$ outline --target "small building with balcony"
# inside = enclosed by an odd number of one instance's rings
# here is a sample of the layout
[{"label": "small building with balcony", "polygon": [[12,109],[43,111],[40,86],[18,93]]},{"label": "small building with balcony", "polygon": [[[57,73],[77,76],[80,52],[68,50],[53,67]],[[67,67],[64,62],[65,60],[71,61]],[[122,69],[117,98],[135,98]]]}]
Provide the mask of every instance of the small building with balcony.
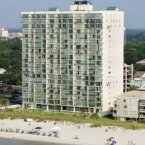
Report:
[{"label": "small building with balcony", "polygon": [[123,77],[123,91],[126,92],[130,91],[131,87],[133,84],[133,71],[134,69],[133,64],[129,65],[128,65],[124,63],[123,70],[123,74],[124,72]]},{"label": "small building with balcony", "polygon": [[117,98],[114,102],[113,115],[116,119],[125,120],[132,119],[137,120],[141,119],[145,119],[145,91],[129,91],[131,92],[127,92],[117,97]]},{"label": "small building with balcony", "polygon": [[139,88],[140,89],[145,89],[145,71],[137,71],[134,76],[133,85]]}]

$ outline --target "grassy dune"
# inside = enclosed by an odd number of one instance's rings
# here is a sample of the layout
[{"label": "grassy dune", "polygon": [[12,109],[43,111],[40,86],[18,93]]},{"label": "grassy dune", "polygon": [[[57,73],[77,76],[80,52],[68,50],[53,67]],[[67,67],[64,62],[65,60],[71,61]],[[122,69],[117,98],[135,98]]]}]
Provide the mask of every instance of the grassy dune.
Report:
[{"label": "grassy dune", "polygon": [[115,126],[122,127],[126,129],[141,129],[145,128],[145,123],[143,122],[132,122],[130,121],[122,122],[118,120],[111,119],[106,117],[99,117],[95,114],[91,115],[92,116],[88,115],[75,114],[63,113],[46,112],[30,111],[22,111],[18,109],[8,109],[4,110],[1,110],[0,113],[0,119],[9,119],[7,118],[14,119],[21,119],[32,118],[36,120],[37,121],[45,121],[47,120],[62,121],[62,122],[67,121],[77,123],[90,123],[92,127],[110,126]]}]

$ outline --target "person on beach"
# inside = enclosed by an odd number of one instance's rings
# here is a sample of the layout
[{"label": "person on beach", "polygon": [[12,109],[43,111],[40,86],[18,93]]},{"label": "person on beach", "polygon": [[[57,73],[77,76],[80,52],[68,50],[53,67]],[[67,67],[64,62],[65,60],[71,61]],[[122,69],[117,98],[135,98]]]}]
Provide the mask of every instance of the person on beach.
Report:
[{"label": "person on beach", "polygon": [[78,139],[80,138],[76,135],[73,139]]}]

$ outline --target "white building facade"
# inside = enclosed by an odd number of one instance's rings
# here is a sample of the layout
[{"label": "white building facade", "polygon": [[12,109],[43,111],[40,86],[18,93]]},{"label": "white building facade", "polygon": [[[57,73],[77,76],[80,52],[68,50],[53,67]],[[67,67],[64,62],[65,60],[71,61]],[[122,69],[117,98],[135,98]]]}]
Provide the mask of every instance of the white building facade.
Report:
[{"label": "white building facade", "polygon": [[88,112],[101,113],[107,112],[113,105],[114,97],[115,97],[123,93],[123,67],[124,23],[124,13],[116,8],[111,7],[103,11],[93,11],[93,5],[87,1],[75,1],[70,7],[70,11],[61,11],[56,8],[52,8],[48,11],[33,12],[22,12],[22,23],[23,43],[22,54],[23,88],[22,92],[23,96],[23,107],[26,108],[42,109],[50,111]]},{"label": "white building facade", "polygon": [[3,28],[0,28],[0,37],[3,37],[8,38],[9,37],[9,33],[7,29]]}]

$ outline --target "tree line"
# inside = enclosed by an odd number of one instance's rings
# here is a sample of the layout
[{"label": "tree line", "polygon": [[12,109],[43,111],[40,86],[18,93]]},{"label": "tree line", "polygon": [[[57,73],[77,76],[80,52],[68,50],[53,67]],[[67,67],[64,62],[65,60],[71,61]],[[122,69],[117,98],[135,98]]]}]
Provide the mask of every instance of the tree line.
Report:
[{"label": "tree line", "polygon": [[135,71],[145,71],[145,65],[137,64],[135,63],[141,60],[145,59],[145,30],[138,29],[134,30],[130,30],[132,29],[126,31],[126,43],[124,47],[124,59],[125,63],[130,64],[134,64],[134,67]]},{"label": "tree line", "polygon": [[133,41],[145,41],[145,30],[143,29],[127,29],[125,32],[125,38],[126,42]]},{"label": "tree line", "polygon": [[[0,75],[0,81],[3,81],[6,86],[6,84],[13,85],[21,85],[22,79],[22,43],[20,39],[18,38],[13,38],[15,39],[1,40],[0,41],[0,68],[2,68],[6,69],[6,72],[2,75]],[[144,70],[145,72],[145,66],[140,65],[136,65],[136,62],[141,60],[144,59],[145,59],[145,30],[127,30],[126,33],[126,43],[124,47],[124,57],[125,63],[130,64],[134,64],[135,68],[135,70]]]},{"label": "tree line", "polygon": [[21,58],[22,60],[22,43],[20,39],[18,38],[13,38],[15,39],[1,40],[0,41],[0,68],[2,68],[6,69],[6,72],[2,75],[0,75],[0,81],[1,81],[6,84],[20,85],[21,83],[21,79],[22,73],[21,68],[22,62]]}]

